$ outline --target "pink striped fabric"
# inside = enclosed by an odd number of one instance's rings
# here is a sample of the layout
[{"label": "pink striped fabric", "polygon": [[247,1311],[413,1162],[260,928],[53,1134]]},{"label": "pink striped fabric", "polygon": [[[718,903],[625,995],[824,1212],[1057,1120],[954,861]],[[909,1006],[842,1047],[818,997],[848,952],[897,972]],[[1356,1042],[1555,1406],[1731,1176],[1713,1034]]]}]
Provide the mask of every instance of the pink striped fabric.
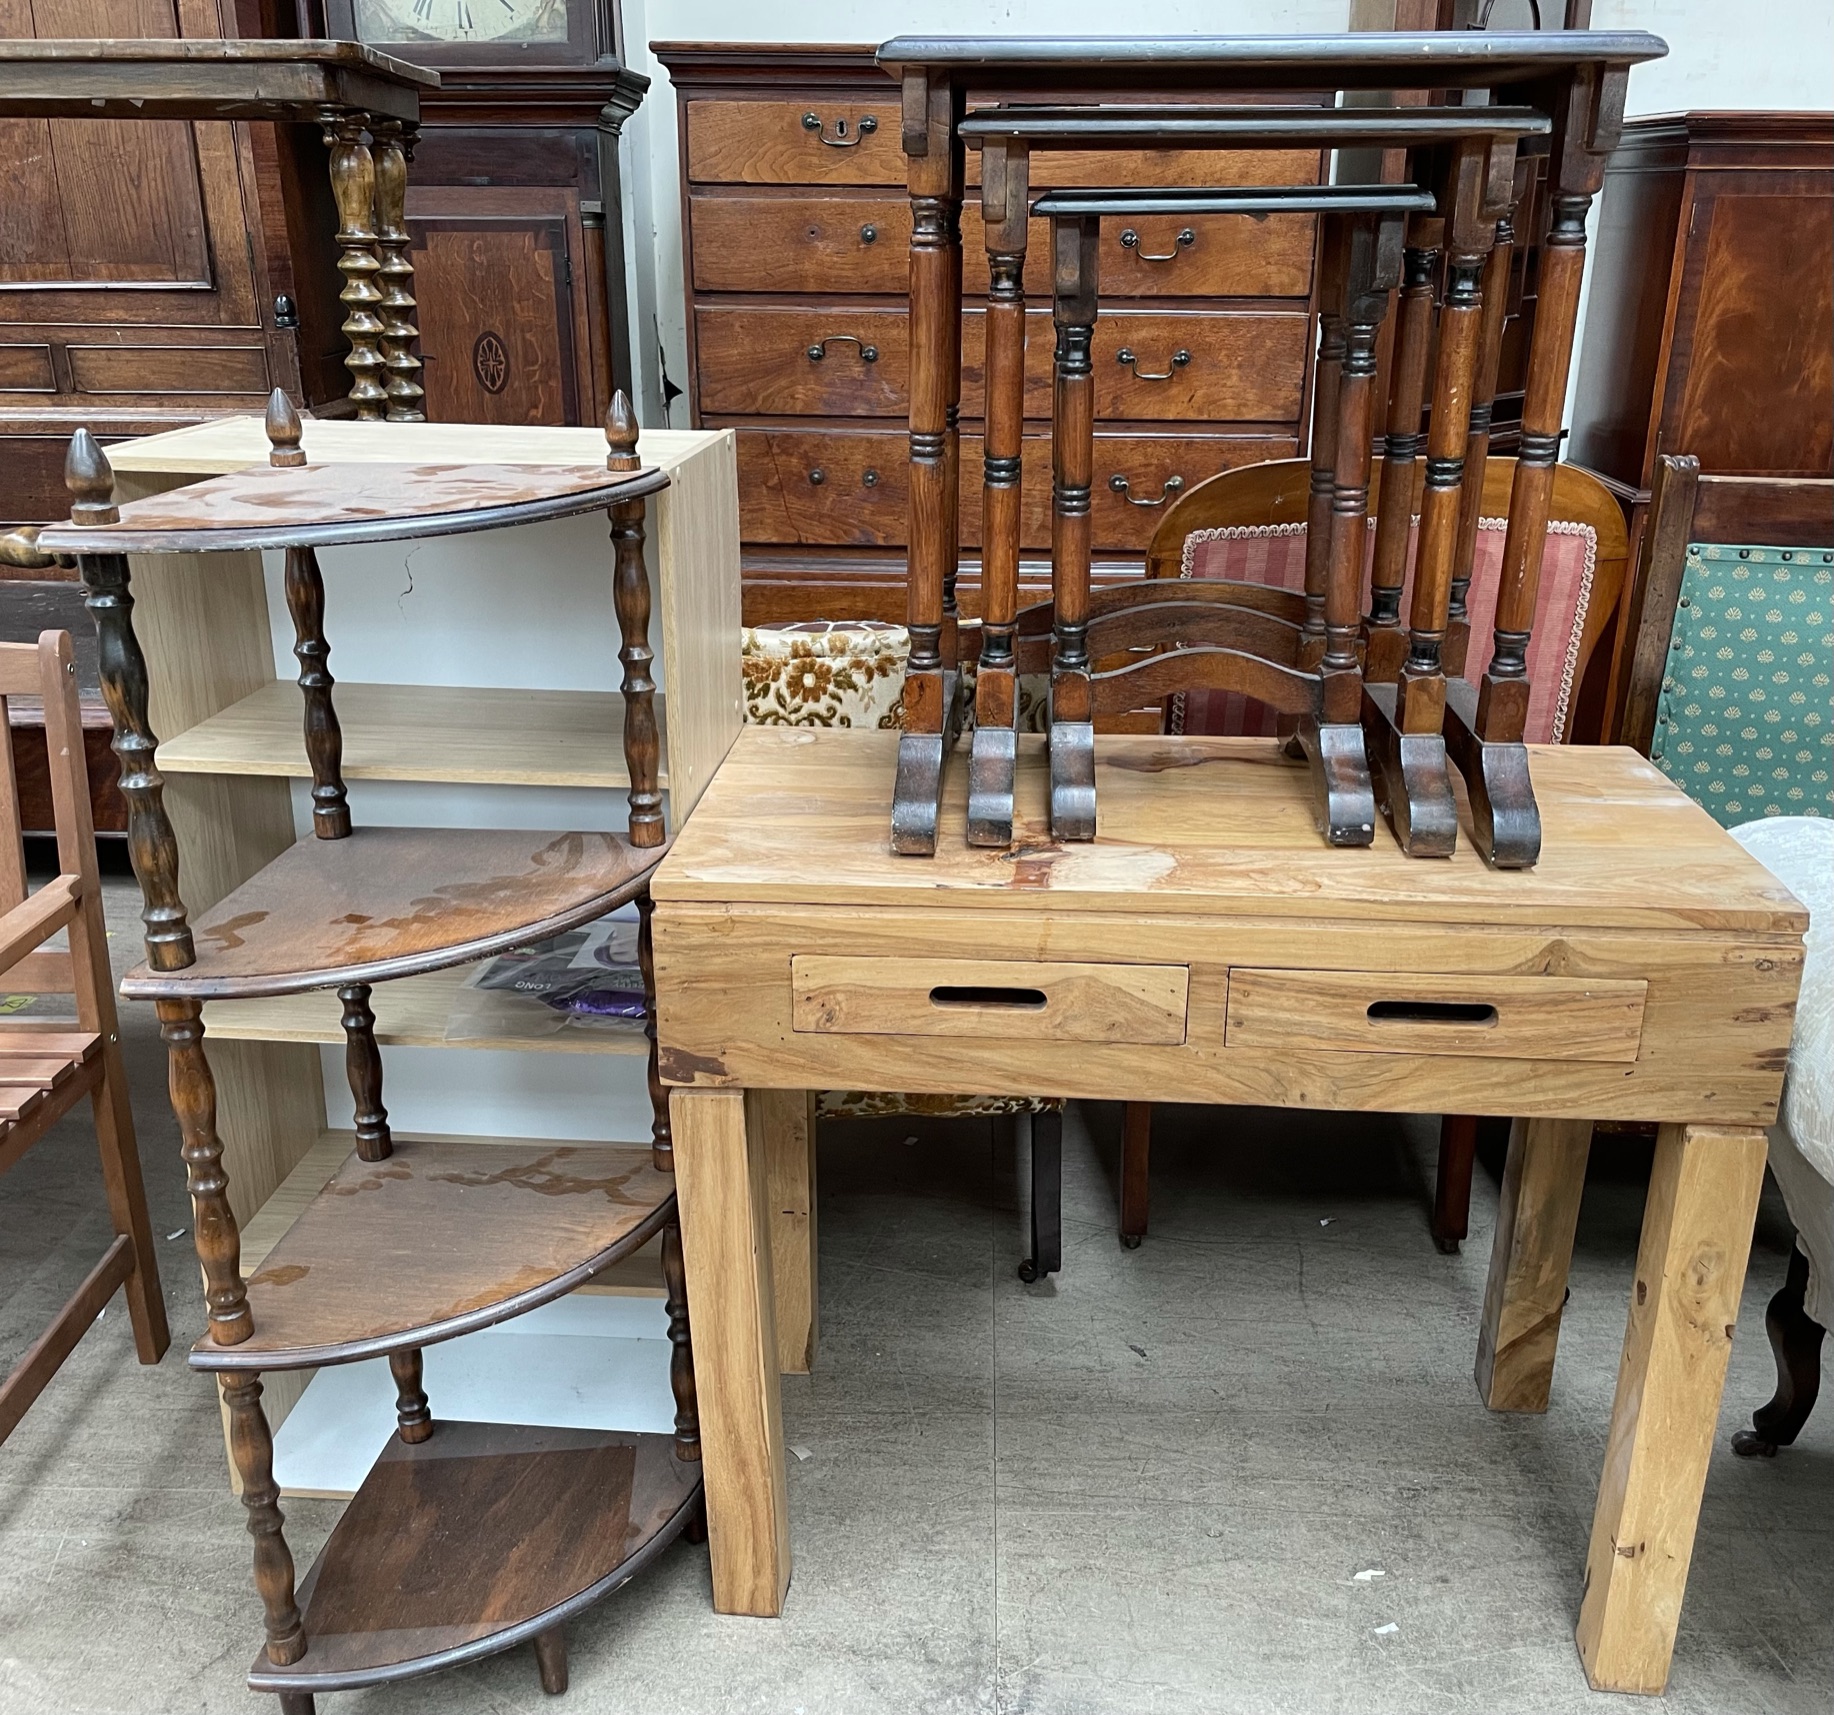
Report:
[{"label": "pink striped fabric", "polygon": [[[1568,731],[1596,565],[1597,535],[1590,526],[1570,521],[1550,522],[1543,558],[1535,627],[1528,655],[1531,692],[1526,735],[1529,743],[1560,742]],[[1181,577],[1253,583],[1297,591],[1304,589],[1305,524],[1236,526],[1194,532],[1184,543]],[[1479,679],[1491,659],[1498,578],[1507,520],[1499,518],[1480,519],[1468,605],[1471,633],[1466,677]],[[1274,712],[1235,693],[1198,690],[1174,698],[1173,730],[1196,734],[1273,736],[1277,727]],[[1411,601],[1415,532],[1410,532],[1409,561],[1401,608],[1404,625]]]}]

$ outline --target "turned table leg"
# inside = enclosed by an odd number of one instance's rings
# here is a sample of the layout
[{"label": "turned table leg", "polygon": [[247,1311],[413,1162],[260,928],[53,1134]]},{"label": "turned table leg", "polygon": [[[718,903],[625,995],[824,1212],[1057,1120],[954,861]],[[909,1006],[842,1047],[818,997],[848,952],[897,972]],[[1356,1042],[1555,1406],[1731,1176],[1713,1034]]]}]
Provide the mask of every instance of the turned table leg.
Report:
[{"label": "turned table leg", "polygon": [[389,1354],[391,1375],[397,1387],[397,1413],[399,1438],[406,1444],[422,1444],[432,1436],[434,1428],[428,1400],[423,1384],[423,1354],[419,1348],[409,1348]]},{"label": "turned table leg", "polygon": [[376,224],[381,288],[379,345],[386,373],[387,417],[388,421],[425,421],[424,390],[418,379],[422,366],[413,349],[418,337],[411,285],[414,271],[407,255],[411,236],[405,225],[405,200],[409,165],[418,127],[398,120],[382,120],[374,125],[372,150],[376,185]]},{"label": "turned table leg", "polygon": [[386,367],[381,345],[384,325],[377,312],[384,298],[375,281],[382,268],[374,225],[376,182],[375,160],[363,139],[367,118],[361,113],[326,110],[323,119],[323,135],[330,152],[330,179],[340,220],[336,240],[340,253],[337,268],[344,281],[339,297],[347,312],[342,330],[351,347],[343,362],[353,378],[348,396],[360,421],[383,421],[389,397],[381,379]]},{"label": "turned table leg", "polygon": [[1517,1120],[1512,1131],[1499,1204],[1479,1340],[1475,1381],[1489,1409],[1541,1413],[1547,1406],[1592,1130],[1590,1120]]},{"label": "turned table leg", "polygon": [[695,1306],[694,1359],[715,1610],[773,1618],[780,1613],[791,1572],[769,1212],[769,1185],[757,1096],[736,1090],[676,1088],[671,1095],[675,1166],[689,1299]]},{"label": "turned table leg", "polygon": [[282,1667],[297,1663],[308,1651],[303,1621],[296,1603],[294,1563],[283,1533],[284,1520],[272,1471],[273,1446],[270,1429],[260,1403],[262,1387],[255,1373],[232,1373],[223,1381],[223,1399],[228,1409],[230,1450],[241,1483],[248,1530],[254,1541],[254,1577],[263,1602],[267,1641],[264,1649],[269,1663]]},{"label": "turned table leg", "polygon": [[1660,1128],[1576,1633],[1580,1656],[1593,1689],[1659,1695],[1667,1680],[1766,1160],[1767,1138],[1760,1130],[1669,1124]]},{"label": "turned table leg", "polygon": [[904,137],[912,218],[910,314],[910,512],[907,615],[910,639],[892,820],[892,850],[909,856],[934,854],[945,753],[955,737],[958,678],[953,600],[958,532],[961,275],[960,217],[964,176],[963,149],[955,128],[963,98],[950,82],[914,68],[906,73],[903,95]]}]

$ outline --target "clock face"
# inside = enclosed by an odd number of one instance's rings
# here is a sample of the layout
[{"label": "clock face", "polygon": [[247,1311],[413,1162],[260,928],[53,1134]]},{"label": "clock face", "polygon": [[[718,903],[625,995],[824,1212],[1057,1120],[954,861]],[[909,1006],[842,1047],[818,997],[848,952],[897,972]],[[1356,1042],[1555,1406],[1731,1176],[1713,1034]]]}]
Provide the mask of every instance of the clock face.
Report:
[{"label": "clock face", "polygon": [[510,42],[565,43],[568,39],[568,0],[355,0],[354,17],[356,37],[365,43],[497,43]]}]

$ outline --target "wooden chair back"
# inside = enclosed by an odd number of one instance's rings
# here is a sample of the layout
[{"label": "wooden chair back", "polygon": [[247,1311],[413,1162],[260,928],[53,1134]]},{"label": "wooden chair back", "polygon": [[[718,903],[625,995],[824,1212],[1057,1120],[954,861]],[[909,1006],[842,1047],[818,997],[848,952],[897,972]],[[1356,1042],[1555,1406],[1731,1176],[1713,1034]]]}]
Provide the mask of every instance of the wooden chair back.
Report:
[{"label": "wooden chair back", "polygon": [[[1297,590],[1303,575],[1312,472],[1307,459],[1272,461],[1220,473],[1179,496],[1160,521],[1147,551],[1146,578],[1177,578],[1187,575],[1187,548],[1194,537],[1240,531],[1280,544],[1275,560],[1257,575]],[[1580,466],[1556,465],[1548,522],[1590,531],[1593,553],[1578,638],[1556,673],[1543,668],[1530,675],[1543,690],[1537,702],[1562,708],[1562,717],[1537,737],[1592,736],[1598,725],[1583,705],[1582,688],[1590,670],[1608,661],[1600,645],[1610,632],[1628,565],[1628,537],[1620,505],[1600,480]],[[1499,456],[1486,459],[1479,511],[1481,520],[1507,519],[1516,460]],[[1480,532],[1480,560],[1470,593],[1474,621],[1493,607],[1496,581],[1493,567],[1486,581],[1485,547],[1501,552],[1502,530]],[[1535,640],[1542,649],[1557,646],[1549,605],[1575,592],[1563,592],[1555,579],[1544,578]],[[1466,676],[1476,681],[1490,653],[1490,625],[1474,623]],[[1372,524],[1381,511],[1382,464],[1372,465],[1368,512]],[[1409,513],[1418,514],[1427,461],[1416,460]]]},{"label": "wooden chair back", "polygon": [[[1627,645],[1614,726],[1621,739],[1652,758],[1728,825],[1769,814],[1834,814],[1829,678],[1834,665],[1834,479],[1701,475],[1695,457],[1664,455],[1658,462],[1629,608]],[[1680,744],[1711,739],[1715,763],[1682,762]],[[1691,603],[1686,665],[1677,658],[1678,621],[1684,601]],[[1754,790],[1760,771],[1781,784],[1766,794]],[[1673,734],[1678,754],[1663,756],[1659,734]],[[1706,626],[1723,631],[1710,648],[1699,648]],[[1702,718],[1724,730],[1699,731]],[[1727,579],[1710,575],[1723,564]]]},{"label": "wooden chair back", "polygon": [[[0,1442],[5,1439],[118,1288],[125,1285],[138,1356],[143,1363],[157,1363],[169,1343],[121,1051],[100,886],[72,644],[67,631],[44,632],[36,644],[0,644],[0,731],[9,730],[11,701],[32,697],[42,702],[60,873],[29,895],[11,746],[0,744],[0,980],[11,993],[70,993],[77,1016],[74,1024],[29,1016],[0,1018],[0,1173],[10,1167],[85,1095],[90,1099],[115,1238],[72,1297],[0,1385]],[[67,933],[67,951],[44,946],[61,928]]]}]

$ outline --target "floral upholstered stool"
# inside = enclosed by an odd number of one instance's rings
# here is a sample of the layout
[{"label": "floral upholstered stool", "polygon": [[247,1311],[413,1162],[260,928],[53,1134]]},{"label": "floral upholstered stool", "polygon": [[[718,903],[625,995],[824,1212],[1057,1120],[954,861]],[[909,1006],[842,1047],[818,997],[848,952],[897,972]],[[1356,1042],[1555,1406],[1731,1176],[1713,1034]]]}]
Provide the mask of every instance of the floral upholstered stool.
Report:
[{"label": "floral upholstered stool", "polygon": [[[908,635],[904,626],[865,620],[808,622],[744,628],[741,636],[746,721],[751,724],[892,729],[899,727]],[[950,1096],[829,1091],[817,1094],[817,1117],[860,1119],[898,1117],[988,1117],[997,1141],[1015,1140],[1021,1118],[1030,1132],[1031,1248],[1018,1273],[1029,1282],[1061,1268],[1061,1099],[1015,1096]]]}]

